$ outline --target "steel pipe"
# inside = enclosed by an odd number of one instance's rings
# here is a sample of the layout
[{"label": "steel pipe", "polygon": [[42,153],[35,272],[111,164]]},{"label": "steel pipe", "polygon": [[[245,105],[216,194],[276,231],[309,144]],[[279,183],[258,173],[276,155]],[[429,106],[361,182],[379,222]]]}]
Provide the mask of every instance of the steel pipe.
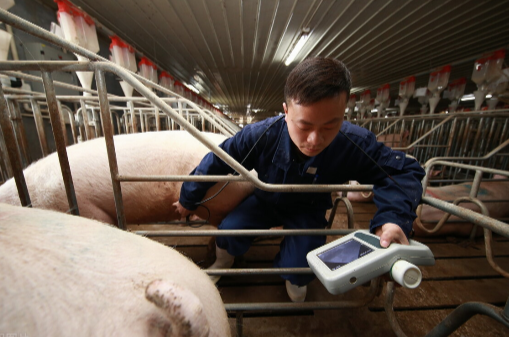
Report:
[{"label": "steel pipe", "polygon": [[61,116],[58,107],[58,101],[56,100],[54,86],[53,86],[51,73],[44,71],[42,73],[43,82],[50,113],[50,118],[58,156],[67,198],[71,214],[75,215],[79,215],[79,211],[72,178],[69,162],[65,145],[64,134],[64,130],[62,129]]}]

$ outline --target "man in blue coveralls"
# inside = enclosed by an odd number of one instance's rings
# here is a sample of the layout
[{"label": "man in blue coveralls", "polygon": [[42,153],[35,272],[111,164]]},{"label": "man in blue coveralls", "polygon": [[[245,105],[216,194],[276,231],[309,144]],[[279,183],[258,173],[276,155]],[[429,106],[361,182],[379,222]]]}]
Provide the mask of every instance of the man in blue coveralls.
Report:
[{"label": "man in blue coveralls", "polygon": [[[285,87],[284,118],[274,117],[245,127],[235,135],[222,143],[220,147],[249,170],[255,169],[261,181],[272,184],[341,184],[349,180],[356,180],[363,184],[374,184],[374,200],[378,209],[370,224],[370,231],[380,237],[381,245],[386,248],[391,242],[407,244],[413,221],[416,217],[415,210],[420,201],[422,190],[421,181],[425,174],[417,161],[376,141],[375,135],[367,130],[344,121],[344,114],[351,87],[350,74],[342,62],[331,59],[319,57],[305,59],[289,74]],[[274,193],[257,189],[223,220],[218,229],[266,229],[282,225],[286,229],[322,229],[327,225],[325,214],[332,206],[331,193]],[[280,250],[274,260],[274,266],[279,268],[308,267],[306,256],[308,252],[325,244],[326,236],[287,236],[281,241]],[[245,254],[253,241],[253,237],[216,237],[216,261],[210,268],[231,268],[235,257]],[[205,182],[185,182],[182,186],[179,202],[174,204],[183,217],[195,210],[207,191],[215,183]],[[304,301],[308,283],[314,279],[314,275],[281,275],[286,281],[286,289],[291,300],[295,302]],[[191,175],[224,175],[234,172],[231,168],[211,152],[207,154]],[[216,282],[220,277],[210,277]]]}]

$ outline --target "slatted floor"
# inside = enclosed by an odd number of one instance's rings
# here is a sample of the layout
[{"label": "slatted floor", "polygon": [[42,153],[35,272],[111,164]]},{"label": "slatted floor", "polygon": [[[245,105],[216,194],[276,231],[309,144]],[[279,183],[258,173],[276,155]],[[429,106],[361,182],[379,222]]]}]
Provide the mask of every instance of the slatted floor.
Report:
[{"label": "slatted floor", "polygon": [[[411,290],[398,287],[395,292],[394,301],[394,309],[400,325],[407,336],[423,336],[459,305],[466,302],[477,301],[503,307],[509,296],[509,280],[504,278],[492,269],[485,257],[484,241],[481,237],[470,243],[466,238],[446,237],[436,238],[415,238],[431,247],[436,259],[436,266],[422,267],[423,281],[417,289]],[[307,311],[299,313],[244,313],[242,330],[245,337],[272,336],[395,336],[384,311],[385,287],[379,296],[367,306],[355,309]],[[283,280],[278,276],[226,276],[219,281],[218,288],[225,303],[240,303],[289,302]],[[177,238],[161,238],[157,240],[177,249],[201,266],[205,268],[213,261],[210,238],[175,237]],[[235,268],[270,268],[278,249],[280,238],[272,238],[256,242],[244,257],[236,259]],[[492,319],[477,315],[455,332],[452,336],[509,336],[509,329]],[[330,301],[355,299],[367,293],[368,288],[361,286],[343,295],[330,295],[317,279],[308,286],[307,301]],[[509,239],[494,236],[493,249],[497,262],[504,270],[509,270]],[[355,228],[367,228],[371,218],[376,210],[373,204],[354,203]],[[338,207],[333,227],[338,229],[348,227],[344,207]],[[164,225],[132,225],[129,230],[154,229],[169,229]],[[231,317],[230,321],[232,329],[232,337],[236,334],[235,317]]]}]

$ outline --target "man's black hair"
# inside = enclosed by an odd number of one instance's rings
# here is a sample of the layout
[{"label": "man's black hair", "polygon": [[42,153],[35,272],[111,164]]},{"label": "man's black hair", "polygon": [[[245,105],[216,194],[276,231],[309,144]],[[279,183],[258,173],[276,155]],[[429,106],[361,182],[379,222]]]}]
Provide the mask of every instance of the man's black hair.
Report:
[{"label": "man's black hair", "polygon": [[333,59],[321,57],[315,57],[306,59],[296,66],[288,76],[284,91],[285,101],[288,105],[291,100],[300,105],[307,105],[312,104],[325,98],[329,98],[337,96],[344,92],[348,98],[350,94],[351,84],[350,73],[344,64],[340,61]]}]

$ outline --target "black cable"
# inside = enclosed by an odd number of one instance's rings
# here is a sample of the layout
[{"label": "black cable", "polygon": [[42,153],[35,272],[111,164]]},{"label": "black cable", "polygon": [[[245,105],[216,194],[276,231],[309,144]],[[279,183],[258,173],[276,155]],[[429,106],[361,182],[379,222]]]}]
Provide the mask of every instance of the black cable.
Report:
[{"label": "black cable", "polygon": [[[266,133],[275,123],[279,121],[286,116],[282,115],[269,125],[259,137],[248,153],[240,163],[240,165],[242,165],[246,159],[247,159],[258,143]],[[219,193],[223,191],[223,190],[229,183],[229,181],[222,186],[218,192],[217,192],[212,196],[206,199],[199,202],[195,203],[195,205],[200,205],[215,198]],[[233,175],[238,174],[238,172],[234,172]],[[210,217],[210,213],[209,211],[209,215]]]},{"label": "black cable", "polygon": [[340,130],[339,132],[346,138],[364,154],[384,173],[385,173],[387,177],[391,179],[410,199],[412,199],[410,196],[402,186],[376,161],[367,153],[355,142],[343,132]]}]

